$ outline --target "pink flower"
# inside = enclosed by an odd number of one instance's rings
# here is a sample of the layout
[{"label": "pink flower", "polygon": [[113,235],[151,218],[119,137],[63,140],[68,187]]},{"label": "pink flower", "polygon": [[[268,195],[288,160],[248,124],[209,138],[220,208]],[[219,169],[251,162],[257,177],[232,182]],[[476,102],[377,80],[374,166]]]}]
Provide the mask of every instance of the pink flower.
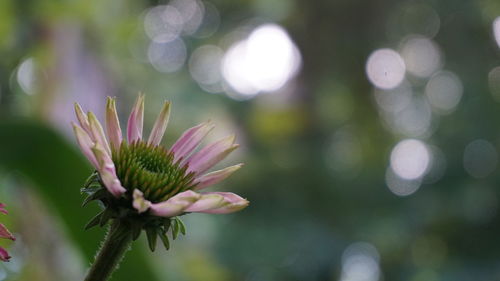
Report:
[{"label": "pink flower", "polygon": [[82,152],[97,171],[99,181],[112,196],[105,202],[120,202],[122,207],[124,203],[138,214],[147,214],[153,216],[169,218],[193,212],[225,214],[238,211],[249,205],[247,200],[233,193],[225,192],[197,192],[202,189],[220,182],[228,177],[243,165],[239,164],[211,172],[207,172],[239,146],[235,142],[235,136],[229,136],[206,146],[198,151],[194,151],[213,127],[209,121],[186,130],[169,150],[160,145],[168,123],[171,107],[169,101],[165,102],[159,115],[147,140],[143,137],[144,95],[140,94],[128,119],[126,138],[123,136],[116,110],[115,98],[108,98],[106,110],[106,131],[92,112],[85,114],[79,105],[74,106],[79,125],[72,123],[75,135]]},{"label": "pink flower", "polygon": [[[15,241],[15,238],[4,225],[0,223],[0,238],[11,239],[9,240]],[[11,257],[10,257],[8,253],[4,248],[0,247],[0,260],[6,262],[8,262]],[[0,204],[0,212],[5,214],[9,214],[8,213],[5,208],[5,205],[1,203]]]}]

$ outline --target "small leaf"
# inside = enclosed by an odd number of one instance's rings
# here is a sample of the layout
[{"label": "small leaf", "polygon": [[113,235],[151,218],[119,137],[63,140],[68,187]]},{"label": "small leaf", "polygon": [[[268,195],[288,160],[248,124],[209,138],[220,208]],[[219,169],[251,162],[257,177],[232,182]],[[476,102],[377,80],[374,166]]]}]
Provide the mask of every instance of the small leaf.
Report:
[{"label": "small leaf", "polygon": [[154,252],[156,247],[157,241],[157,233],[155,229],[156,228],[146,228],[146,231],[149,248]]},{"label": "small leaf", "polygon": [[104,188],[100,188],[102,189],[98,190],[91,194],[83,201],[82,206],[83,207],[84,207],[89,203],[92,201],[97,200],[102,198],[107,194],[107,190]]},{"label": "small leaf", "polygon": [[186,234],[186,229],[184,224],[182,220],[178,217],[176,217],[176,219],[178,222],[179,228],[181,233],[184,235]]},{"label": "small leaf", "polygon": [[87,179],[84,185],[84,187],[83,189],[89,188],[91,185],[97,182],[98,184],[99,180],[99,174],[97,172],[93,172]]},{"label": "small leaf", "polygon": [[178,223],[176,219],[173,220],[172,229],[172,237],[174,241],[177,237],[179,232],[179,227]]},{"label": "small leaf", "polygon": [[87,230],[99,224],[101,217],[104,212],[105,211],[102,211],[94,217],[85,225],[84,229]]},{"label": "small leaf", "polygon": [[170,244],[167,234],[166,236],[166,232],[159,231],[158,234],[159,235],[166,250],[169,250],[170,246]]},{"label": "small leaf", "polygon": [[91,194],[100,189],[104,187],[98,182],[93,182],[95,183],[91,183],[88,187],[81,188],[81,193]]}]

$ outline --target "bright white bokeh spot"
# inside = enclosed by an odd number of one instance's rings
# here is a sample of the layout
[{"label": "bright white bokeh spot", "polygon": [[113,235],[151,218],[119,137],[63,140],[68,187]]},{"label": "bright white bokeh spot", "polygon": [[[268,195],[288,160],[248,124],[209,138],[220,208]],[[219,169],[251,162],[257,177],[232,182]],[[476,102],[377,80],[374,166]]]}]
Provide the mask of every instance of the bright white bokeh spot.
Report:
[{"label": "bright white bokeh spot", "polygon": [[164,43],[160,43],[153,41],[150,44],[148,50],[148,58],[150,62],[157,71],[168,73],[177,71],[184,65],[187,55],[187,51],[184,42],[180,39],[176,39],[169,42]]},{"label": "bright white bokeh spot", "polygon": [[412,74],[419,77],[430,77],[434,72],[440,68],[442,64],[440,51],[437,45],[431,40],[427,38],[419,36],[414,36],[405,40],[401,49],[401,54],[404,60],[406,66],[406,70]]},{"label": "bright white bokeh spot", "polygon": [[255,86],[254,86],[251,80],[253,75],[255,75],[249,67],[247,55],[247,46],[245,41],[240,41],[230,47],[230,48],[225,54],[222,65],[222,71],[224,79],[227,81],[232,88],[243,95],[248,96],[252,96],[257,94],[260,90]]},{"label": "bright white bokeh spot", "polygon": [[150,9],[146,14],[144,21],[144,28],[146,33],[150,39],[156,42],[160,43],[164,43],[169,42],[178,38],[182,30],[183,26],[183,19],[181,13],[174,7],[170,5],[160,5]]},{"label": "bright white bokeh spot", "polygon": [[17,72],[17,80],[22,90],[26,93],[30,95],[34,94],[36,85],[35,67],[36,67],[35,63],[33,58],[29,58],[25,60],[20,64],[20,65]]},{"label": "bright white bokeh spot", "polygon": [[459,78],[453,73],[447,71],[443,71],[435,74],[428,82],[425,89],[425,93],[431,106],[435,109],[440,113],[446,114],[452,112],[456,108],[460,101],[462,97],[463,93],[463,87],[461,82]]},{"label": "bright white bokeh spot", "polygon": [[420,187],[422,182],[421,179],[416,179],[412,180],[404,179],[395,174],[391,167],[386,169],[385,179],[387,186],[392,193],[396,195],[401,197],[408,196],[416,192]]},{"label": "bright white bokeh spot", "polygon": [[405,108],[411,103],[413,94],[411,85],[405,81],[397,87],[393,89],[389,90],[385,90],[375,89],[374,95],[378,106],[387,112],[394,113],[401,111]]},{"label": "bright white bokeh spot", "polygon": [[358,242],[350,245],[342,254],[342,266],[341,281],[378,281],[380,276],[379,259],[379,254],[376,248],[371,244],[364,242]]},{"label": "bright white bokeh spot", "polygon": [[496,148],[489,142],[481,139],[478,139],[473,141],[467,145],[464,151],[463,160],[464,168],[472,177],[477,178],[484,178],[492,173],[496,168],[498,161],[498,157]]},{"label": "bright white bokeh spot", "polygon": [[277,90],[284,86],[287,81],[295,75],[299,68],[301,60],[299,52],[287,33],[283,28],[275,24],[265,24],[257,28],[251,33],[247,39],[237,42],[231,46],[224,56],[222,64],[222,69],[223,77],[234,90],[244,95],[252,96],[260,92],[272,92]]},{"label": "bright white bokeh spot", "polygon": [[496,42],[499,47],[500,47],[500,16],[493,21],[493,31]]},{"label": "bright white bokeh spot", "polygon": [[399,142],[392,150],[390,158],[390,165],[395,174],[404,179],[411,180],[420,178],[424,175],[428,168],[430,163],[431,157],[429,150],[425,144],[422,141],[413,139],[408,139]]},{"label": "bright white bokeh spot", "polygon": [[373,52],[368,58],[366,66],[366,71],[368,78],[374,86],[383,89],[392,89],[398,86],[403,80],[405,76],[406,67],[404,62],[400,55],[395,51],[391,49],[380,49]]}]

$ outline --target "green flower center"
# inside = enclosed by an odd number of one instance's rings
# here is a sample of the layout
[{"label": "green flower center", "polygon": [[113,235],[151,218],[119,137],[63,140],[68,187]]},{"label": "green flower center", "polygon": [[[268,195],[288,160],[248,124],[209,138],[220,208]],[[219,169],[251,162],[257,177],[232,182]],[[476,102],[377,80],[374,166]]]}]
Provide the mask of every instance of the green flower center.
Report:
[{"label": "green flower center", "polygon": [[117,151],[113,151],[112,156],[116,169],[117,175],[123,187],[132,193],[134,189],[139,189],[144,193],[144,197],[154,203],[164,201],[176,194],[183,191],[190,189],[194,186],[193,181],[194,173],[187,173],[187,165],[182,166],[178,163],[173,163],[174,155],[162,147],[149,144],[143,141],[139,141],[128,144],[124,140]]}]

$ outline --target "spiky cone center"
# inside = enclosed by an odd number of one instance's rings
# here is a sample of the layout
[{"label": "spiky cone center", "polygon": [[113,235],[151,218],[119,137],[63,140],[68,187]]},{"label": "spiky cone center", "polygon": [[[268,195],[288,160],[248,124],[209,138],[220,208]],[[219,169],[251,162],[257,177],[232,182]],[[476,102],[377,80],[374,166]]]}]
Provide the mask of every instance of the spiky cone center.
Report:
[{"label": "spiky cone center", "polygon": [[167,200],[178,193],[193,188],[194,173],[187,173],[188,165],[181,165],[180,161],[174,162],[174,155],[161,146],[152,145],[142,141],[137,141],[130,143],[123,141],[118,149],[112,152],[112,158],[116,168],[117,176],[122,184],[127,190],[127,198],[132,198],[132,192],[137,189],[143,192],[145,198],[153,203],[162,202]]}]

